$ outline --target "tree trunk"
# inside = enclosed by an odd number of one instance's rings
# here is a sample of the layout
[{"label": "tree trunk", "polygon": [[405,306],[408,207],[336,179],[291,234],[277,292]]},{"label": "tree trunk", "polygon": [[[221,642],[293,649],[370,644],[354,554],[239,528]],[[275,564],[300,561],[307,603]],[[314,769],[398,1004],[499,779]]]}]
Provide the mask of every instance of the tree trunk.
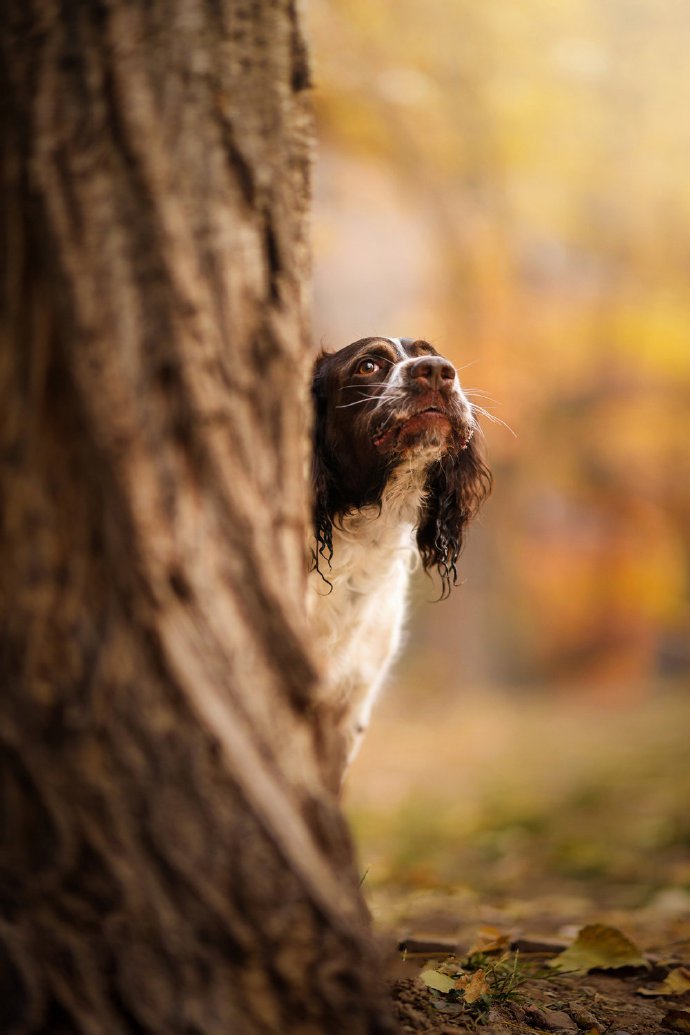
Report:
[{"label": "tree trunk", "polygon": [[6,0],[2,6],[2,118],[0,132],[3,178],[2,350],[0,354],[0,489],[2,496],[0,630],[0,1030],[4,1033],[206,1033],[391,1032],[379,986],[347,830],[323,784],[311,709],[316,682],[303,619],[307,343],[303,284],[307,269],[308,71],[294,0]]}]

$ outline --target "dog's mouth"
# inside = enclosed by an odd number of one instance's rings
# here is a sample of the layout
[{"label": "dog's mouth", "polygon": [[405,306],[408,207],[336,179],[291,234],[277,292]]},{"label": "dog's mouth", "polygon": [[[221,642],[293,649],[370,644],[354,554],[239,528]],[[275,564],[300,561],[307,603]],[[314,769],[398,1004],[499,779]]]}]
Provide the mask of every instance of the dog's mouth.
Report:
[{"label": "dog's mouth", "polygon": [[453,427],[457,426],[457,421],[447,409],[434,405],[430,405],[400,417],[392,423],[385,423],[379,432],[374,435],[373,443],[379,452],[387,452],[396,448],[412,448],[430,438],[439,440],[439,444],[448,437]]}]

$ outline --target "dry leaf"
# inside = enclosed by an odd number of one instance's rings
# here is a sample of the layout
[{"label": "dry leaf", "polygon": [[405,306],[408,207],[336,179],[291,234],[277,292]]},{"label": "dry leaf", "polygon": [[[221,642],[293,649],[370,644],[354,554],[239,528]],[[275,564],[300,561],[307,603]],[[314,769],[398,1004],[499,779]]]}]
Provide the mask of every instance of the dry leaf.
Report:
[{"label": "dry leaf", "polygon": [[679,967],[669,972],[662,984],[654,988],[638,988],[638,994],[648,996],[680,996],[690,991],[690,969],[685,967]]},{"label": "dry leaf", "polygon": [[669,1028],[677,1032],[686,1033],[690,1033],[690,1011],[676,1009],[668,1010],[661,1023],[663,1027]]},{"label": "dry leaf", "polygon": [[472,955],[476,953],[487,953],[506,950],[510,944],[510,936],[499,928],[492,925],[483,925],[477,932],[476,939],[467,953],[467,955]]},{"label": "dry leaf", "polygon": [[484,970],[478,969],[470,974],[463,975],[456,980],[455,984],[455,988],[462,991],[465,1002],[469,1004],[473,1003],[480,999],[482,996],[490,993],[490,987],[487,982]]},{"label": "dry leaf", "polygon": [[420,975],[421,979],[427,987],[446,994],[455,988],[455,982],[452,978],[433,969],[424,970]]},{"label": "dry leaf", "polygon": [[583,927],[572,945],[548,963],[550,967],[560,970],[584,973],[594,969],[616,969],[624,967],[650,967],[648,963],[633,943],[617,929],[605,925],[596,924]]}]

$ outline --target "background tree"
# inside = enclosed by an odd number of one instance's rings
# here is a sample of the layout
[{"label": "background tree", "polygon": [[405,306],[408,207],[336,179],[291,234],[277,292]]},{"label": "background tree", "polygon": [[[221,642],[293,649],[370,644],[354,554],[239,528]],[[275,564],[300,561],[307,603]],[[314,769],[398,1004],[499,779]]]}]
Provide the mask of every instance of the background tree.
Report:
[{"label": "background tree", "polygon": [[348,836],[335,804],[323,789],[309,709],[317,679],[307,650],[302,611],[306,515],[304,386],[307,360],[304,285],[308,262],[305,228],[311,126],[305,49],[293,0],[173,0],[147,5],[128,0],[9,0],[2,13],[3,320],[0,365],[0,483],[2,494],[0,637],[2,798],[0,1028],[5,1033],[248,1032],[389,1031],[388,1012],[377,985]]}]

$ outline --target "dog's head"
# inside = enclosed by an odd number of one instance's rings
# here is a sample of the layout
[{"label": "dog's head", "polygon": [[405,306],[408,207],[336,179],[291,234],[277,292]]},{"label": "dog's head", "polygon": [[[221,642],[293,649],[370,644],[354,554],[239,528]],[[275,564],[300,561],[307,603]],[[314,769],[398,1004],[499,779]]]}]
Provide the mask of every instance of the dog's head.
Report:
[{"label": "dog's head", "polygon": [[316,361],[313,378],[313,394],[315,411],[313,477],[314,483],[314,524],[318,555],[329,560],[332,553],[332,527],[346,514],[364,506],[380,504],[389,476],[402,462],[424,467],[425,487],[417,524],[417,543],[425,570],[438,569],[446,593],[457,579],[456,562],[462,545],[464,529],[491,488],[491,476],[478,450],[474,433],[477,428],[472,406],[462,390],[454,366],[424,340],[372,337],[360,340],[332,354],[322,354]]}]

